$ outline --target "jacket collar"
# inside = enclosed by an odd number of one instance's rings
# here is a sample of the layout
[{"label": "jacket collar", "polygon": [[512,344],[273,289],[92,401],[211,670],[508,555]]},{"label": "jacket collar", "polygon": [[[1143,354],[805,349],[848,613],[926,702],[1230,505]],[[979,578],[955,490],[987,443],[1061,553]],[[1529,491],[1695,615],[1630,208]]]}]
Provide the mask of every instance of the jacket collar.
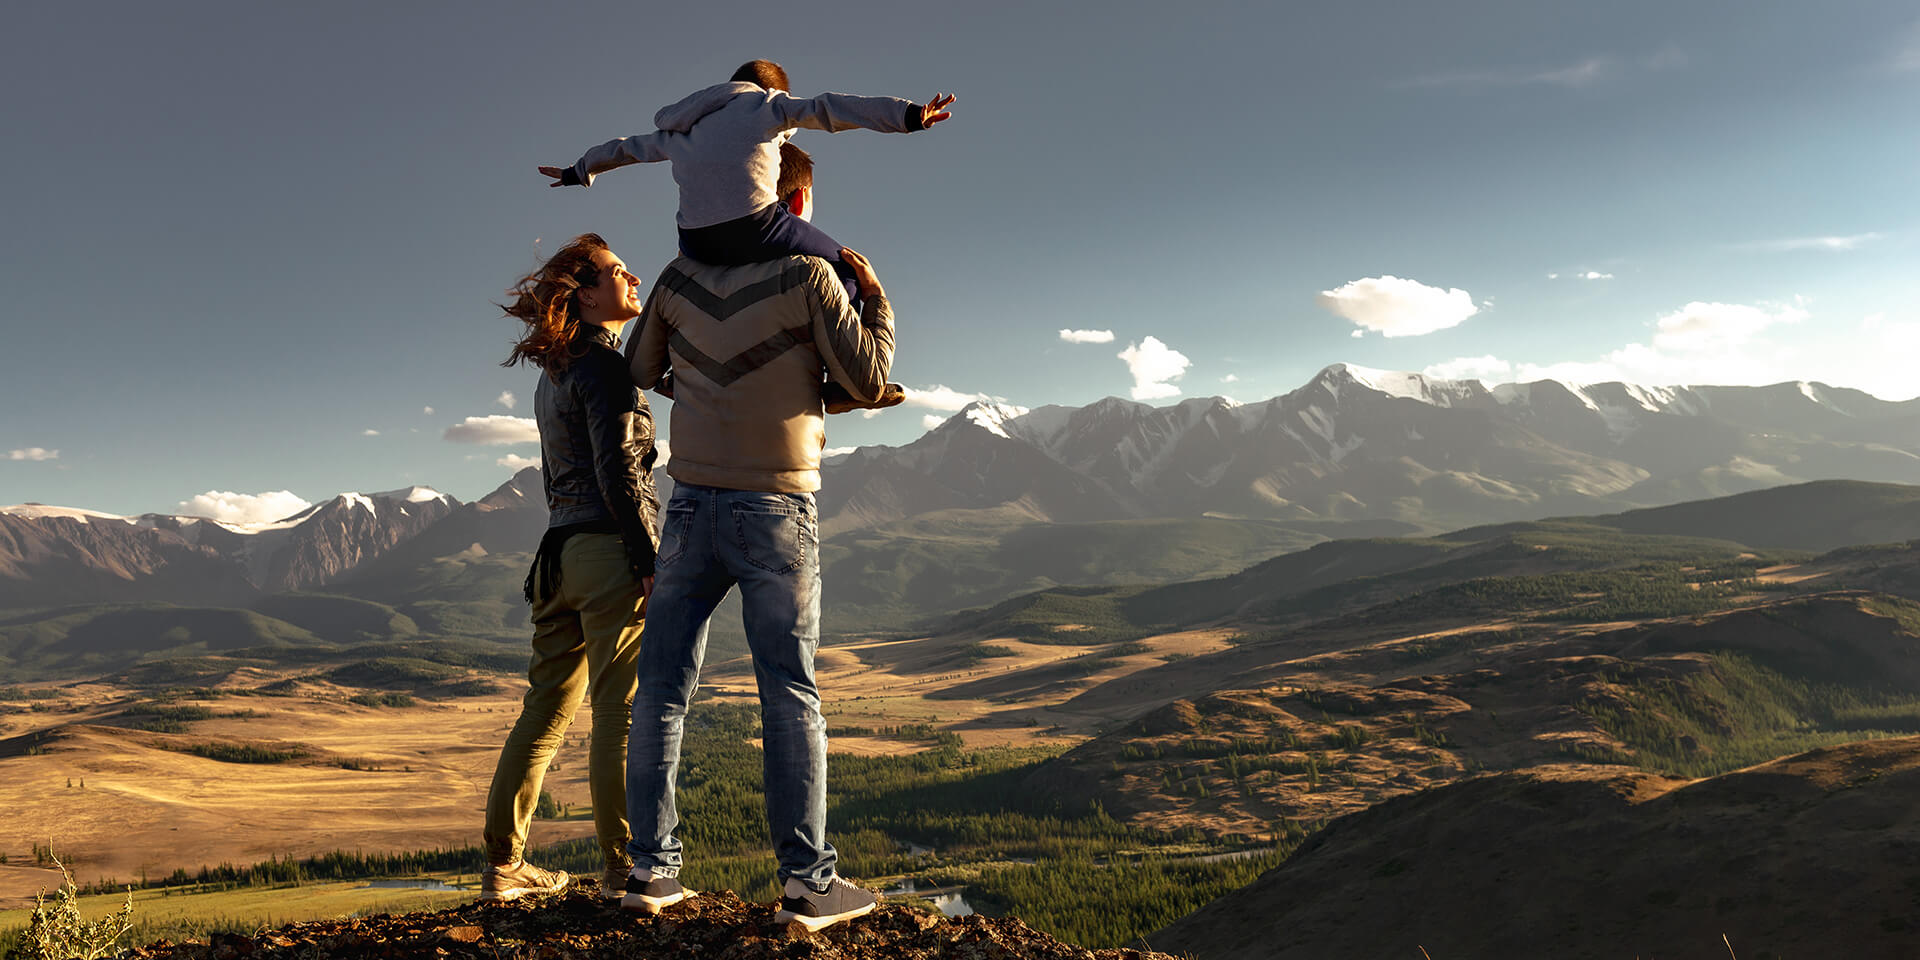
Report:
[{"label": "jacket collar", "polygon": [[582,326],[576,339],[611,349],[617,349],[618,343],[618,334],[611,329],[596,325]]}]

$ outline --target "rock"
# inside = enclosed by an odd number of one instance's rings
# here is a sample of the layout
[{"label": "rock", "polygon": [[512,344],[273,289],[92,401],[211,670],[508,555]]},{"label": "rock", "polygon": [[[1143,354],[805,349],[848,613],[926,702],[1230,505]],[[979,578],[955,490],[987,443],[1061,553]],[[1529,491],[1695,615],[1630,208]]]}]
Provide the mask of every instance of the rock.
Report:
[{"label": "rock", "polygon": [[443,935],[446,939],[462,943],[474,943],[479,941],[484,934],[483,928],[476,925],[463,925],[450,928]]}]

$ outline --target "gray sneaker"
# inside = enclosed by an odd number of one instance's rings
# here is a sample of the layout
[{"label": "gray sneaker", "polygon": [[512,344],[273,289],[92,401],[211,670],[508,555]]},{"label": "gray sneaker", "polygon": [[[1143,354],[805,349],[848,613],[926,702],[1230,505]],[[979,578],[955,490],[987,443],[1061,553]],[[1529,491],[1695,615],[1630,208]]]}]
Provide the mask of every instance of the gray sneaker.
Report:
[{"label": "gray sneaker", "polygon": [[620,906],[624,909],[657,915],[665,908],[694,895],[694,891],[685,889],[675,877],[656,876],[651,868],[635,867],[627,874]]},{"label": "gray sneaker", "polygon": [[489,866],[483,871],[481,900],[511,900],[526,894],[555,893],[565,888],[570,877],[565,871],[547,871],[520,860],[510,864]]},{"label": "gray sneaker", "polygon": [[879,895],[835,876],[825,891],[816,891],[797,878],[790,878],[785,881],[782,898],[775,919],[776,924],[798,923],[811,933],[827,927],[871,912],[878,903]]}]

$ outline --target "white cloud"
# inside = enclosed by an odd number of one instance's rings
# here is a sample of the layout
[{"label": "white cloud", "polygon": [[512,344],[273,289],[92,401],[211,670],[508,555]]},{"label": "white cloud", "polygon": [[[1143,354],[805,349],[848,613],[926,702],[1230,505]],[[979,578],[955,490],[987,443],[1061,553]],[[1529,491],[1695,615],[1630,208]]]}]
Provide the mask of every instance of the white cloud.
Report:
[{"label": "white cloud", "polygon": [[510,454],[496,460],[496,464],[510,469],[516,472],[529,467],[539,467],[543,461],[538,457],[524,457],[514,454]]},{"label": "white cloud", "polygon": [[423,415],[431,416],[436,412],[432,406],[425,406],[423,409]]},{"label": "white cloud", "polygon": [[951,413],[959,411],[969,404],[978,401],[993,401],[999,399],[985,394],[962,392],[943,385],[936,385],[926,388],[906,387],[904,404]]},{"label": "white cloud", "polygon": [[1190,359],[1152,336],[1147,336],[1137,344],[1131,344],[1117,355],[1127,366],[1134,381],[1130,396],[1136,400],[1149,400],[1178,396],[1182,390],[1171,382],[1182,377],[1191,363]]},{"label": "white cloud", "polygon": [[1792,237],[1746,245],[1746,249],[1756,249],[1774,252],[1789,252],[1809,250],[1833,252],[1846,252],[1855,250],[1864,245],[1884,238],[1883,234],[1876,232],[1867,232],[1858,234]]},{"label": "white cloud", "polygon": [[1063,342],[1085,344],[1090,343],[1094,344],[1111,343],[1115,338],[1114,333],[1110,330],[1072,329],[1061,329],[1058,336]]},{"label": "white cloud", "polygon": [[671,458],[671,449],[668,440],[663,437],[656,435],[655,442],[656,466],[665,464]]},{"label": "white cloud", "polygon": [[1912,351],[1864,346],[1873,337],[1816,337],[1809,343],[1789,343],[1773,335],[1810,317],[1801,297],[1793,304],[1732,304],[1696,301],[1657,317],[1649,340],[1627,344],[1589,360],[1565,360],[1548,363],[1508,363],[1495,357],[1461,358],[1428,368],[1428,373],[1465,372],[1479,366],[1483,375],[1524,382],[1549,379],[1578,383],[1621,381],[1649,385],[1688,384],[1754,385],[1808,379],[1840,384],[1865,384],[1861,374],[1863,356],[1910,356]]},{"label": "white cloud", "polygon": [[1509,379],[1513,372],[1513,364],[1491,355],[1476,357],[1462,357],[1425,367],[1423,374],[1429,377],[1448,380],[1474,379],[1489,382],[1503,382]]},{"label": "white cloud", "polygon": [[496,403],[510,410],[514,408],[517,400],[514,394],[510,391],[503,391],[495,400]]},{"label": "white cloud", "polygon": [[538,443],[539,437],[536,420],[503,415],[491,415],[480,417],[468,417],[462,423],[446,428],[442,438],[450,442],[496,445],[527,443]]},{"label": "white cloud", "polygon": [[282,490],[255,494],[245,494],[221,491],[207,491],[177,505],[184,515],[205,517],[230,523],[263,523],[277,521],[301,512],[312,506],[309,502],[287,490]]},{"label": "white cloud", "polygon": [[380,436],[381,432],[378,430],[369,428],[362,431],[362,436],[373,437]]},{"label": "white cloud", "polygon": [[1239,379],[1236,374],[1232,374],[1230,373],[1220,378],[1220,383],[1233,383],[1238,381]]},{"label": "white cloud", "polygon": [[938,427],[945,422],[947,418],[936,414],[928,414],[922,416],[922,421],[923,429],[930,431]]},{"label": "white cloud", "polygon": [[1375,330],[1387,337],[1420,336],[1456,326],[1480,311],[1469,292],[1458,288],[1444,289],[1389,275],[1352,281],[1332,290],[1322,291],[1315,300],[1320,306],[1354,323],[1363,330]]},{"label": "white cloud", "polygon": [[56,449],[48,449],[39,447],[17,448],[8,452],[7,459],[13,461],[48,461],[58,459],[60,452]]},{"label": "white cloud", "polygon": [[1810,315],[1798,306],[1777,305],[1773,310],[1747,305],[1700,302],[1696,301],[1658,318],[1652,346],[1662,349],[1689,351],[1741,343],[1768,327],[1781,323],[1796,323]]},{"label": "white cloud", "polygon": [[856,451],[858,447],[848,446],[841,447],[830,447],[823,449],[822,454],[823,458],[828,458],[850,454]]},{"label": "white cloud", "polygon": [[1546,278],[1550,280],[1554,280],[1559,278],[1560,274],[1556,272],[1550,272],[1546,274]]},{"label": "white cloud", "polygon": [[1614,274],[1595,271],[1588,271],[1579,275],[1582,279],[1591,280],[1609,280],[1614,278]]}]

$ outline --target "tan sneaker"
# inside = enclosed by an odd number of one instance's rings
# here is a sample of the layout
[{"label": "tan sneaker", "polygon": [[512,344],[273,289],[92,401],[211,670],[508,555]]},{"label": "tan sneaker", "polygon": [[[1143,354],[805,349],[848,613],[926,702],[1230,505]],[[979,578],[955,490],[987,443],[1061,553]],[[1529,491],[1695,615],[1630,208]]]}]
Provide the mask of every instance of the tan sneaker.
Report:
[{"label": "tan sneaker", "polygon": [[526,894],[540,894],[557,892],[565,888],[569,881],[569,875],[563,871],[547,871],[521,860],[507,865],[490,865],[483,871],[481,900],[511,900]]},{"label": "tan sneaker", "polygon": [[619,900],[623,898],[630,867],[624,864],[620,865],[609,864],[603,871],[598,896],[604,899]]}]

